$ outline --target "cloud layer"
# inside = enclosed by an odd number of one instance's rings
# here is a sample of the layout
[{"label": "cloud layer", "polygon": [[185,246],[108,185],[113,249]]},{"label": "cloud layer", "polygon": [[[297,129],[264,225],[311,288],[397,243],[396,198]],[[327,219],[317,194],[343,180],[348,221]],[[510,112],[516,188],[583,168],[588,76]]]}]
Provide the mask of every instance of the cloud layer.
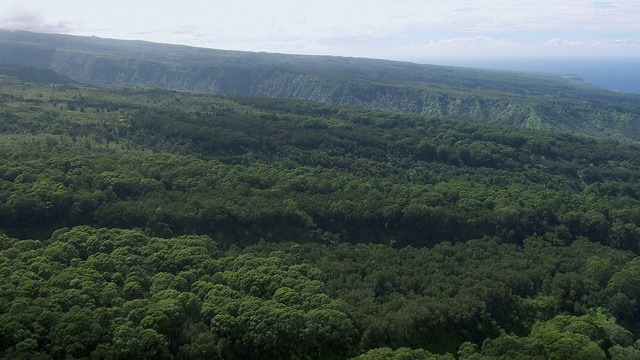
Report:
[{"label": "cloud layer", "polygon": [[0,6],[0,28],[143,40],[245,50],[413,59],[422,56],[481,56],[493,51],[496,55],[522,55],[544,51],[565,53],[572,49],[580,54],[605,50],[640,56],[640,2],[627,0],[585,2],[572,0],[509,1],[479,0],[475,1],[393,0],[330,0],[318,1],[278,0],[267,2],[252,0],[198,0],[164,3],[146,0],[135,1],[113,0],[87,5],[76,0],[25,0]]},{"label": "cloud layer", "polygon": [[77,29],[77,26],[70,21],[66,20],[59,20],[52,22],[47,21],[43,11],[39,10],[25,8],[14,5],[5,11],[0,12],[0,27],[5,29],[16,30],[26,30],[38,32],[55,33],[62,33],[71,32]]}]

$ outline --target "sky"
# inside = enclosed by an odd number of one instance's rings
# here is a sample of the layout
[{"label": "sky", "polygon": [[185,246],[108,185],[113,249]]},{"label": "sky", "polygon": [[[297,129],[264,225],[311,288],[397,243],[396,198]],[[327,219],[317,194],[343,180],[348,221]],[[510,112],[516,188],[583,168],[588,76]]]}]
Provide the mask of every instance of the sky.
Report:
[{"label": "sky", "polygon": [[99,2],[70,0],[3,0],[0,4],[0,28],[41,32],[140,40],[231,50],[261,51],[296,54],[334,55],[428,62],[451,58],[538,57],[567,57],[624,56],[640,58],[640,1],[508,0],[443,1],[421,0],[186,0],[179,1],[113,0]]}]

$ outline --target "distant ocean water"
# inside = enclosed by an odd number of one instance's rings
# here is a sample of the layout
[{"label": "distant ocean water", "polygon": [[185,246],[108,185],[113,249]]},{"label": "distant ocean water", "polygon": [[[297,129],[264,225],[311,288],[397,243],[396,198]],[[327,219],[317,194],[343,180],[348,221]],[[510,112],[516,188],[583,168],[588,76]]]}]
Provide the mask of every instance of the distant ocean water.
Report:
[{"label": "distant ocean water", "polygon": [[583,78],[585,82],[591,83],[601,87],[620,92],[640,94],[640,58],[603,58],[558,58],[536,59],[498,59],[456,60],[438,61],[439,64],[446,65],[484,68],[525,71],[536,71],[553,73],[574,74]]}]

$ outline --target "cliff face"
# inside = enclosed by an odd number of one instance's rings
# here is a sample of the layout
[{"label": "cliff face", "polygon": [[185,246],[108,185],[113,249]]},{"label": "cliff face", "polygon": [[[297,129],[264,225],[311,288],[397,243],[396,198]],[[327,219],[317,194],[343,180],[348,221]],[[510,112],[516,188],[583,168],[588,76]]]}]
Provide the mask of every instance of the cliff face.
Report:
[{"label": "cliff face", "polygon": [[146,86],[193,92],[307,100],[381,110],[458,119],[474,122],[496,123],[634,140],[640,139],[640,96],[615,93],[560,75],[519,73],[425,65],[368,59],[272,54],[225,51],[133,41],[0,31],[0,63],[49,69],[79,82],[107,86]]},{"label": "cliff face", "polygon": [[0,30],[0,63],[16,64],[40,68],[49,68],[83,82],[107,85],[147,83],[156,86],[169,86],[182,90],[195,91],[230,90],[240,92],[264,87],[255,85],[265,82],[284,81],[292,80],[291,75],[303,75],[315,83],[318,78],[330,82],[358,81],[381,82],[389,85],[414,86],[421,85],[450,87],[468,90],[497,91],[523,95],[548,95],[566,98],[584,99],[589,97],[588,91],[596,91],[600,97],[607,93],[602,90],[559,75],[523,73],[440,66],[371,59],[322,56],[307,56],[227,51],[133,41],[114,40],[101,38],[5,31]]}]

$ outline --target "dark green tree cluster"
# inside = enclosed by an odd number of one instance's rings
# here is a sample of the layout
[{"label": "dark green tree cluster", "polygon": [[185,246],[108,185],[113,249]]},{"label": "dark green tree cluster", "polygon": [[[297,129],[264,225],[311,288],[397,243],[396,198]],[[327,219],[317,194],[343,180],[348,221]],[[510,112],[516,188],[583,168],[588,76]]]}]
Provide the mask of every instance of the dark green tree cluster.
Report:
[{"label": "dark green tree cluster", "polygon": [[640,146],[608,140],[362,110],[298,101],[221,97],[142,89],[103,89],[77,85],[40,85],[0,79],[0,358],[332,358],[395,359],[590,358],[623,359],[638,356],[640,279]]},{"label": "dark green tree cluster", "polygon": [[[37,135],[13,148],[4,148],[0,176],[3,186],[0,226],[14,234],[81,224],[148,229],[158,235],[194,233],[209,234],[223,233],[236,240],[251,242],[279,231],[290,240],[328,235],[352,242],[392,242],[397,246],[430,246],[441,241],[461,241],[495,235],[517,244],[535,233],[556,244],[566,244],[581,236],[622,249],[638,251],[636,236],[640,222],[638,145],[621,145],[611,141],[468,124],[434,119],[332,107],[316,104],[244,98],[233,100],[165,92],[123,90],[107,96],[93,89],[52,88],[49,101],[36,100],[28,106],[14,100],[16,124],[32,123],[26,130],[40,129],[44,138]],[[87,112],[51,110],[48,117],[34,117],[38,110],[74,97],[95,105],[102,95],[108,103],[118,104],[119,112],[97,112],[89,106]],[[62,134],[51,136],[53,122]],[[238,239],[247,229],[251,235]]]},{"label": "dark green tree cluster", "polygon": [[[458,352],[460,360],[485,360],[506,358],[520,359],[635,359],[640,357],[640,347],[638,343],[632,346],[633,338],[632,334],[599,313],[595,312],[578,317],[559,315],[548,321],[535,323],[528,336],[520,338],[502,334],[499,338],[485,340],[480,348],[474,344],[468,343],[463,344]],[[609,351],[603,351],[603,347],[607,347]]]},{"label": "dark green tree cluster", "polygon": [[47,241],[20,240],[3,237],[1,259],[3,281],[0,310],[0,339],[3,356],[29,358],[48,354],[56,358],[234,358],[324,358],[353,353],[358,340],[356,329],[346,311],[346,303],[327,296],[321,271],[299,261],[291,253],[275,252],[268,257],[250,255],[226,256],[211,238],[200,236],[185,236],[167,239],[147,237],[141,231],[97,229],[86,227],[57,230]]},{"label": "dark green tree cluster", "polygon": [[638,354],[634,323],[639,317],[636,304],[630,301],[636,282],[637,258],[631,254],[583,240],[566,247],[554,247],[539,238],[528,239],[524,247],[501,243],[498,239],[473,240],[465,244],[442,243],[431,249],[407,247],[399,251],[379,244],[333,245],[262,242],[244,249],[232,246],[225,250],[222,244],[206,236],[188,235],[170,238],[151,237],[138,230],[80,227],[59,229],[46,240],[21,240],[3,236],[0,245],[0,272],[4,278],[0,292],[0,337],[3,357],[34,358],[254,358],[346,358],[360,354],[362,359],[452,359],[493,359],[508,354],[513,358],[632,358]]}]

